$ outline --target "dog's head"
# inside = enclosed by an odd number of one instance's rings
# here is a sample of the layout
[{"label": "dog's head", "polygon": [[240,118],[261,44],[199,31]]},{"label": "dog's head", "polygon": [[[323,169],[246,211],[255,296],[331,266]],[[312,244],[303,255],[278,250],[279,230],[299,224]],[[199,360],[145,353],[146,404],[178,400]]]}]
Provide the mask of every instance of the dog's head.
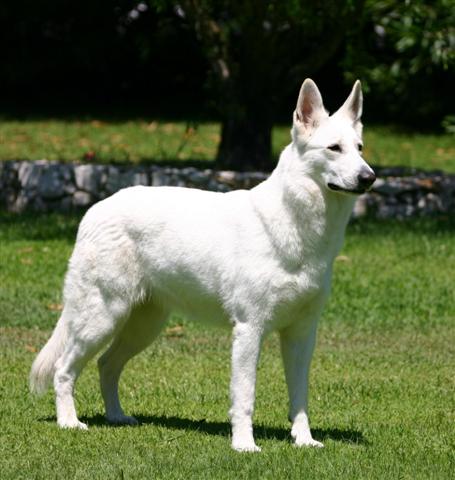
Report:
[{"label": "dog's head", "polygon": [[299,170],[301,169],[323,188],[340,193],[357,194],[363,193],[371,187],[376,178],[373,171],[362,157],[362,128],[361,119],[363,98],[360,81],[356,81],[348,98],[338,111],[330,116],[324,108],[321,95],[315,83],[310,79],[306,79],[301,88],[293,118],[292,137],[298,152],[298,160],[301,164]]}]

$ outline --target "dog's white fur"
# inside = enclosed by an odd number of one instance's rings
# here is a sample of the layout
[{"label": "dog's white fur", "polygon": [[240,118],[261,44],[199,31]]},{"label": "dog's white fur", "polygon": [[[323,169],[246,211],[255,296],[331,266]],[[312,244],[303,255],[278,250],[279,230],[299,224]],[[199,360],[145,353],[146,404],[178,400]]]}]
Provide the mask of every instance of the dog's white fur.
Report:
[{"label": "dog's white fur", "polygon": [[308,418],[308,374],[315,341],[317,321],[329,293],[334,259],[340,249],[356,196],[338,189],[359,193],[359,174],[372,172],[360,155],[362,95],[358,81],[345,103],[331,118],[325,111],[319,91],[312,80],[308,79],[302,85],[294,117],[291,143],[282,153],[276,168],[268,179],[250,191],[235,191],[223,194],[175,187],[134,187],[125,189],[93,206],[82,220],[66,277],[64,291],[64,310],[51,337],[34,362],[30,378],[32,391],[43,392],[53,378],[56,397],[57,421],[61,427],[87,428],[76,416],[73,395],[76,379],[90,358],[112,339],[112,344],[99,360],[100,381],[108,421],[115,423],[136,423],[135,419],[124,414],[118,399],[119,376],[126,362],[145,348],[155,339],[172,309],[198,320],[231,324],[233,330],[231,397],[232,447],[240,451],[258,451],[253,438],[252,422],[257,364],[262,340],[271,330],[279,331],[290,401],[291,432],[296,445],[323,446],[311,436]]}]

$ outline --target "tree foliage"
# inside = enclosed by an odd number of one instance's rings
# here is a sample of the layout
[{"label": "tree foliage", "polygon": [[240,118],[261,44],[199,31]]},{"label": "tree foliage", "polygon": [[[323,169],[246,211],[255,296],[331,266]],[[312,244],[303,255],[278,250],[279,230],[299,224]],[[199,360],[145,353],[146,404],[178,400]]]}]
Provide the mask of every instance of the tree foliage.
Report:
[{"label": "tree foliage", "polygon": [[136,102],[149,115],[164,113],[200,117],[202,112],[215,112],[222,123],[222,138],[218,157],[221,166],[239,168],[270,168],[270,139],[272,123],[277,120],[277,112],[291,112],[302,79],[310,75],[322,83],[325,98],[341,100],[344,95],[343,76],[348,84],[359,77],[368,96],[366,114],[376,119],[422,126],[439,126],[445,116],[445,125],[452,129],[455,104],[453,89],[455,81],[455,0],[304,0],[181,0],[175,3],[168,0],[84,0],[73,2],[68,0],[19,0],[0,4],[0,83],[0,107],[10,104],[14,110],[21,101],[27,110],[37,97],[43,109],[56,102],[66,110],[82,104],[108,106]]},{"label": "tree foliage", "polygon": [[363,14],[362,26],[347,44],[344,64],[347,78],[361,77],[367,90],[372,90],[377,101],[377,108],[381,109],[380,102],[386,102],[387,107],[381,110],[389,114],[389,118],[414,123],[424,123],[442,117],[445,112],[455,111],[455,105],[453,93],[453,83],[455,75],[455,4],[453,0],[382,0],[378,1],[367,0]]},{"label": "tree foliage", "polygon": [[[296,0],[246,0],[241,2],[224,0],[182,0],[175,10],[182,19],[193,27],[202,48],[211,66],[210,85],[215,105],[223,122],[221,142],[218,157],[220,165],[227,167],[245,168],[270,166],[271,142],[270,137],[274,111],[279,103],[291,90],[296,92],[300,83],[306,76],[313,75],[333,57],[340,47],[353,21],[359,14],[364,0],[352,0],[344,2],[326,0],[301,2]],[[151,2],[164,9],[168,2]]]}]

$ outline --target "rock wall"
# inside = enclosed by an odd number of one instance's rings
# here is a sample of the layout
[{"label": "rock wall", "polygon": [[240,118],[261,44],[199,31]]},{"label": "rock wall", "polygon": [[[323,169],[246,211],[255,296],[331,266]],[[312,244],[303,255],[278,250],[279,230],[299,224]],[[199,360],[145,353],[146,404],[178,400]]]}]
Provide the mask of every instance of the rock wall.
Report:
[{"label": "rock wall", "polygon": [[[74,210],[83,209],[125,187],[136,185],[165,186],[183,186],[215,191],[225,192],[235,189],[249,189],[268,177],[264,172],[246,172],[218,171],[210,169],[176,168],[153,166],[130,166],[62,164],[43,160],[32,162],[25,161],[7,162],[0,162],[0,205],[10,211],[21,212],[27,210],[48,212],[52,211],[69,212]],[[398,168],[376,168],[378,178],[371,191],[359,197],[355,205],[354,218],[369,215],[381,218],[400,218],[455,213],[455,175],[448,175],[441,172],[428,172]]]}]

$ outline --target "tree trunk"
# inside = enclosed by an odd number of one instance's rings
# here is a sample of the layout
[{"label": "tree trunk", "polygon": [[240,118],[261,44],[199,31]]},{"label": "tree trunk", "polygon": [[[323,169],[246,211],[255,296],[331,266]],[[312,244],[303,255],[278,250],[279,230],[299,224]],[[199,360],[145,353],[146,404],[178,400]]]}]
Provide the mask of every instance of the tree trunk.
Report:
[{"label": "tree trunk", "polygon": [[218,150],[216,163],[217,169],[228,169],[240,171],[253,170],[259,170],[271,171],[273,168],[271,143],[272,123],[268,114],[262,116],[263,112],[257,112],[254,108],[250,108],[244,115],[232,115],[223,119],[222,123],[221,140]]}]

